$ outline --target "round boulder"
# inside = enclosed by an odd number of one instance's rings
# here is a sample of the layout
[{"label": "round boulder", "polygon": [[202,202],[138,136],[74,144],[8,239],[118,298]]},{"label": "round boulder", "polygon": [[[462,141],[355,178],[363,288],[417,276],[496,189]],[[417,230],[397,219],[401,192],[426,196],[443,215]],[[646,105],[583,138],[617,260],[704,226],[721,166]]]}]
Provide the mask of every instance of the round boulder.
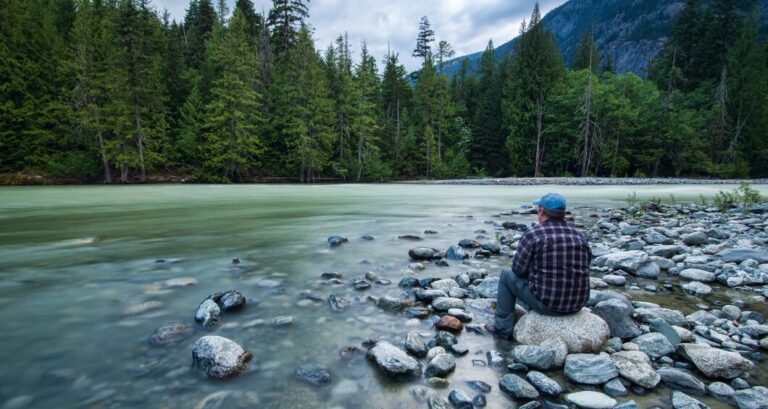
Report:
[{"label": "round boulder", "polygon": [[198,371],[209,378],[216,379],[221,379],[235,376],[243,372],[253,357],[251,353],[245,350],[238,344],[230,339],[218,336],[204,336],[195,342],[192,349],[193,365]]}]

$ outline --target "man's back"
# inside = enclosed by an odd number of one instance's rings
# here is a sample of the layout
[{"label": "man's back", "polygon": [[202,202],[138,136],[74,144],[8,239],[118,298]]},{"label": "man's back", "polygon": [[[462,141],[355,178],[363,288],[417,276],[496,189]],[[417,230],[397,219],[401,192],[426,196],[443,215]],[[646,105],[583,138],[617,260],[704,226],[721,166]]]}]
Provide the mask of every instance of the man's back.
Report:
[{"label": "man's back", "polygon": [[562,313],[576,312],[584,306],[589,296],[589,265],[591,261],[591,253],[588,242],[580,232],[563,221],[551,219],[532,228],[523,235],[512,265],[513,271],[519,275],[528,277],[528,282],[531,290],[538,300],[554,311]]}]

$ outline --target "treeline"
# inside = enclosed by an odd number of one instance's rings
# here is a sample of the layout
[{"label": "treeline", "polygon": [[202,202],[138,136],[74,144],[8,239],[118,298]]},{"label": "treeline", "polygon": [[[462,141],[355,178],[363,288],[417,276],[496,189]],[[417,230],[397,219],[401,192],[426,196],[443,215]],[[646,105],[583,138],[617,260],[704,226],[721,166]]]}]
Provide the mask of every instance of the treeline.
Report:
[{"label": "treeline", "polygon": [[156,11],[148,0],[0,0],[0,173],[35,172],[60,178],[111,183],[145,182],[152,175],[180,175],[195,181],[236,182],[283,176],[309,183],[320,178],[367,181],[428,177],[566,175],[743,177],[768,175],[768,48],[758,40],[758,15],[736,0],[688,1],[663,52],[650,66],[648,79],[613,73],[611,60],[602,59],[589,33],[584,37],[572,69],[565,68],[554,35],[541,27],[538,6],[523,26],[513,54],[496,61],[491,43],[474,71],[466,60],[459,74],[450,79],[443,75],[443,63],[454,55],[449,43],[437,40],[427,18],[423,18],[413,54],[424,60],[421,70],[409,75],[394,51],[382,57],[382,72],[364,44],[354,52],[345,34],[319,52],[308,24],[308,0],[273,0],[272,9],[264,15],[256,13],[250,0],[237,0],[234,10],[227,10],[225,1],[192,0],[181,24]]}]

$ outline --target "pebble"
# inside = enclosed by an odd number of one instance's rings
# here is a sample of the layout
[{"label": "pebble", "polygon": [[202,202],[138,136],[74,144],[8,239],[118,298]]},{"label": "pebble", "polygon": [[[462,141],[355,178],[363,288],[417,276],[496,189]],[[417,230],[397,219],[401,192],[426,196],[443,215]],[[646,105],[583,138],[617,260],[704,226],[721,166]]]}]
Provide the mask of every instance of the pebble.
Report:
[{"label": "pebble", "polygon": [[588,391],[580,391],[582,392],[570,393],[565,396],[566,401],[574,404],[580,408],[589,409],[612,409],[616,406],[617,402],[616,400],[600,392]]}]

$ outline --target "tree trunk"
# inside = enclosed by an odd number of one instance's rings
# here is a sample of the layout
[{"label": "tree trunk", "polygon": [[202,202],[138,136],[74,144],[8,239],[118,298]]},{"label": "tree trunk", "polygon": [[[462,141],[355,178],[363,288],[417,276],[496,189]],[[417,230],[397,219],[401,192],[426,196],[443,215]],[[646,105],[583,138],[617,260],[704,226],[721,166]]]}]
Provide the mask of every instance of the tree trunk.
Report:
[{"label": "tree trunk", "polygon": [[590,53],[588,80],[587,86],[585,90],[584,105],[584,121],[582,124],[582,130],[584,138],[584,145],[582,157],[581,177],[586,177],[588,173],[591,159],[591,150],[590,129],[590,124],[592,89],[592,54]]},{"label": "tree trunk", "polygon": [[400,123],[400,99],[399,96],[397,100],[396,120],[396,124],[395,147],[395,160],[398,161],[399,159],[399,148],[400,130],[401,132]]},{"label": "tree trunk", "polygon": [[542,97],[541,94],[537,100],[537,136],[536,145],[535,168],[535,177],[541,177],[541,167],[543,156],[542,148],[543,125],[543,104]]},{"label": "tree trunk", "polygon": [[362,152],[363,144],[364,140],[362,132],[361,132],[359,136],[358,143],[358,147],[357,158],[358,166],[357,179],[356,177],[357,182],[360,182],[362,170]]},{"label": "tree trunk", "polygon": [[97,134],[99,145],[102,162],[104,173],[104,178],[106,183],[111,184],[112,180],[111,172],[108,160],[106,154],[104,145],[103,136],[101,129],[97,130]]},{"label": "tree trunk", "polygon": [[141,175],[140,179],[142,183],[146,181],[146,176],[144,156],[144,137],[141,122],[141,117],[139,112],[139,108],[136,103],[134,106],[134,117],[136,129],[137,145],[139,151],[140,167]]}]

